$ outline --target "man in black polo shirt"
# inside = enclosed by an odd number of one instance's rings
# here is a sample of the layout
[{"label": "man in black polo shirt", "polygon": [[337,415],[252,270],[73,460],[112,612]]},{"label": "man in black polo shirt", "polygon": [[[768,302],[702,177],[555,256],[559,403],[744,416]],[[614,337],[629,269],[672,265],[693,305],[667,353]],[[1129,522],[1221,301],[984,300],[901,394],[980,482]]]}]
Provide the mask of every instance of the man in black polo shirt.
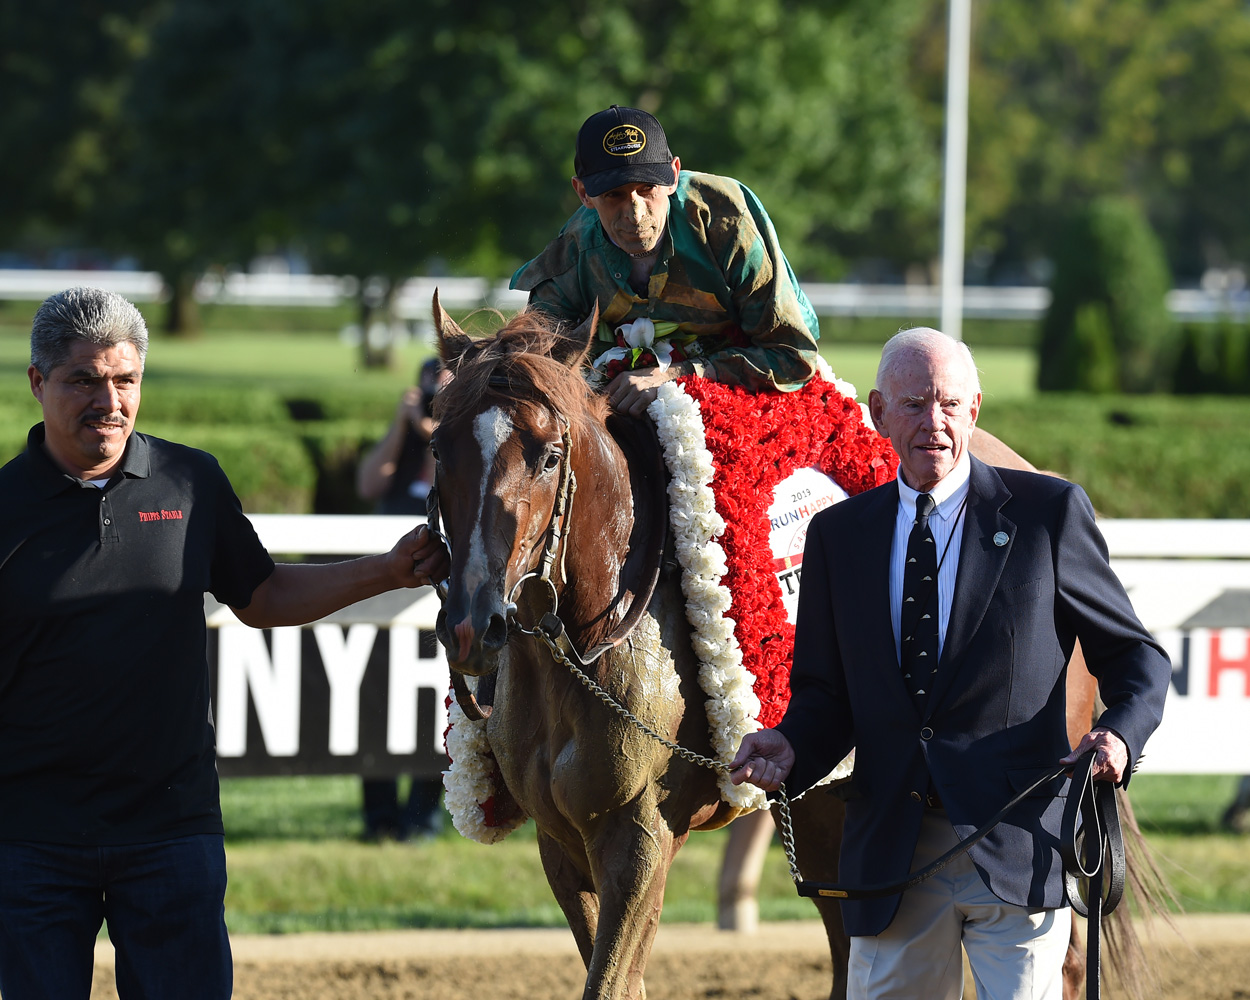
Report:
[{"label": "man in black polo shirt", "polygon": [[227,998],[232,992],[232,965],[224,919],[225,861],[210,707],[203,594],[210,592],[254,628],[302,624],[389,589],[424,585],[445,573],[446,557],[423,526],[403,537],[389,553],[337,564],[276,565],[260,543],[220,466],[206,453],[133,431],[148,340],[144,320],[132,305],[113,293],[79,287],[52,296],[40,307],[32,327],[29,381],[45,420],[30,430],[27,450],[0,470],[5,517],[0,518],[0,992],[6,1000],[89,997],[96,935],[105,920],[115,948],[119,997]]}]

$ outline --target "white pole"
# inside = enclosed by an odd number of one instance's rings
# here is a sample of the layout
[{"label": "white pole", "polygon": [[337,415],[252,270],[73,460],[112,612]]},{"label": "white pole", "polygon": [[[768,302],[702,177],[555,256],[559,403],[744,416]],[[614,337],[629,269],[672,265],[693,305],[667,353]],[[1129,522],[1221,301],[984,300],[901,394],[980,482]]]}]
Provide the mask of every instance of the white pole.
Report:
[{"label": "white pole", "polygon": [[957,340],[962,339],[967,138],[968,92],[971,21],[971,0],[949,0],[949,13],[944,168],[944,190],[942,220],[941,284],[941,330]]}]

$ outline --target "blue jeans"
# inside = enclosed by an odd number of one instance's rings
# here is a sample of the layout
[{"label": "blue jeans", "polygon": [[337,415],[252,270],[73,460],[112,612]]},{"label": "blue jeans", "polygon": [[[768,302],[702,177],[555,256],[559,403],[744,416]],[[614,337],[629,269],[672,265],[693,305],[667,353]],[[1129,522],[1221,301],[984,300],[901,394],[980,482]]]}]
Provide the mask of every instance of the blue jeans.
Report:
[{"label": "blue jeans", "polygon": [[233,967],[224,919],[226,877],[224,845],[221,835],[195,835],[157,843],[109,847],[88,847],[20,842],[0,842],[0,992],[5,1000],[89,1000],[96,936],[105,921],[116,953],[116,981],[119,1000],[227,1000],[232,994]]}]

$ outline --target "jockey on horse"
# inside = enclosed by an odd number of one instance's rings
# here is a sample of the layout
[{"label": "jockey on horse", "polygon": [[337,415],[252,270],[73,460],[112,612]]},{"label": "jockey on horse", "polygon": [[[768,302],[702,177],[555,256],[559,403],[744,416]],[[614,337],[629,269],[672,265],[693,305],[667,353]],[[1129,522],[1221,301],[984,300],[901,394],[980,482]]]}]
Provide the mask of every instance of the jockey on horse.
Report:
[{"label": "jockey on horse", "polygon": [[[529,304],[570,325],[583,321],[597,306],[601,323],[589,355],[603,391],[616,411],[642,418],[664,382],[691,375],[754,392],[793,392],[817,375],[819,324],[813,307],[797,281],[764,206],[750,188],[731,177],[683,170],[658,119],[638,109],[613,105],[585,120],[577,135],[572,185],[582,204],[544,251],[515,272],[510,287],[529,292]],[[733,826],[719,880],[718,921],[723,928],[749,930],[757,923],[755,884],[774,825],[768,811],[744,815]]]},{"label": "jockey on horse", "polygon": [[[573,327],[597,312],[600,321],[588,356],[605,395],[617,413],[643,418],[665,383],[691,376],[748,394],[792,394],[795,400],[817,376],[831,377],[817,352],[818,321],[785,256],[763,205],[745,185],[728,177],[682,170],[657,119],[641,110],[613,106],[588,118],[578,133],[572,185],[582,204],[542,253],[516,271],[510,286],[529,292],[529,306]],[[975,429],[969,450],[988,464],[1031,469],[1030,465],[991,435]],[[820,908],[834,949],[835,995],[844,983],[845,948],[837,907],[826,900]],[[829,861],[830,844],[816,845],[818,860]],[[746,824],[767,835],[770,824],[753,823]],[[1079,723],[1087,728],[1092,697]],[[728,461],[751,460],[751,455],[732,454]],[[878,443],[894,459],[888,442]]]},{"label": "jockey on horse", "polygon": [[[601,323],[590,355],[614,410],[641,418],[664,382],[691,375],[754,392],[793,392],[817,376],[819,324],[814,309],[798,283],[763,204],[749,188],[731,177],[683,170],[657,118],[641,110],[614,105],[587,118],[578,133],[571,184],[583,203],[543,252],[517,270],[509,287],[529,292],[529,304],[569,324],[581,323],[597,304]],[[977,428],[971,451],[991,464],[1017,465],[1023,460],[991,434]]]},{"label": "jockey on horse", "polygon": [[[690,374],[755,391],[795,391],[816,374],[818,322],[811,304],[798,285],[763,205],[746,186],[728,177],[682,170],[659,122],[647,112],[615,105],[586,119],[578,134],[572,184],[583,204],[543,252],[516,272],[510,286],[530,292],[529,304],[571,324],[583,321],[598,304],[601,323],[590,357],[608,380],[606,392],[616,410],[641,417],[661,383]],[[634,335],[632,344],[618,344],[618,330],[638,319],[653,324],[650,341]]]}]

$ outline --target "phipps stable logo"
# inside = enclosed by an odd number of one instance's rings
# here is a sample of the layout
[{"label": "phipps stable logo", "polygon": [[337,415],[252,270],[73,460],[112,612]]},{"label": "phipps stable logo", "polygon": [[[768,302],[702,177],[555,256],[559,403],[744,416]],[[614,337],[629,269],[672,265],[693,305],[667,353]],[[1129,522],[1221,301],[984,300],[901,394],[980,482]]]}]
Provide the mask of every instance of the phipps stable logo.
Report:
[{"label": "phipps stable logo", "polygon": [[603,137],[603,148],[607,153],[617,156],[633,156],[645,148],[647,140],[645,133],[638,126],[621,124],[614,127]]}]

